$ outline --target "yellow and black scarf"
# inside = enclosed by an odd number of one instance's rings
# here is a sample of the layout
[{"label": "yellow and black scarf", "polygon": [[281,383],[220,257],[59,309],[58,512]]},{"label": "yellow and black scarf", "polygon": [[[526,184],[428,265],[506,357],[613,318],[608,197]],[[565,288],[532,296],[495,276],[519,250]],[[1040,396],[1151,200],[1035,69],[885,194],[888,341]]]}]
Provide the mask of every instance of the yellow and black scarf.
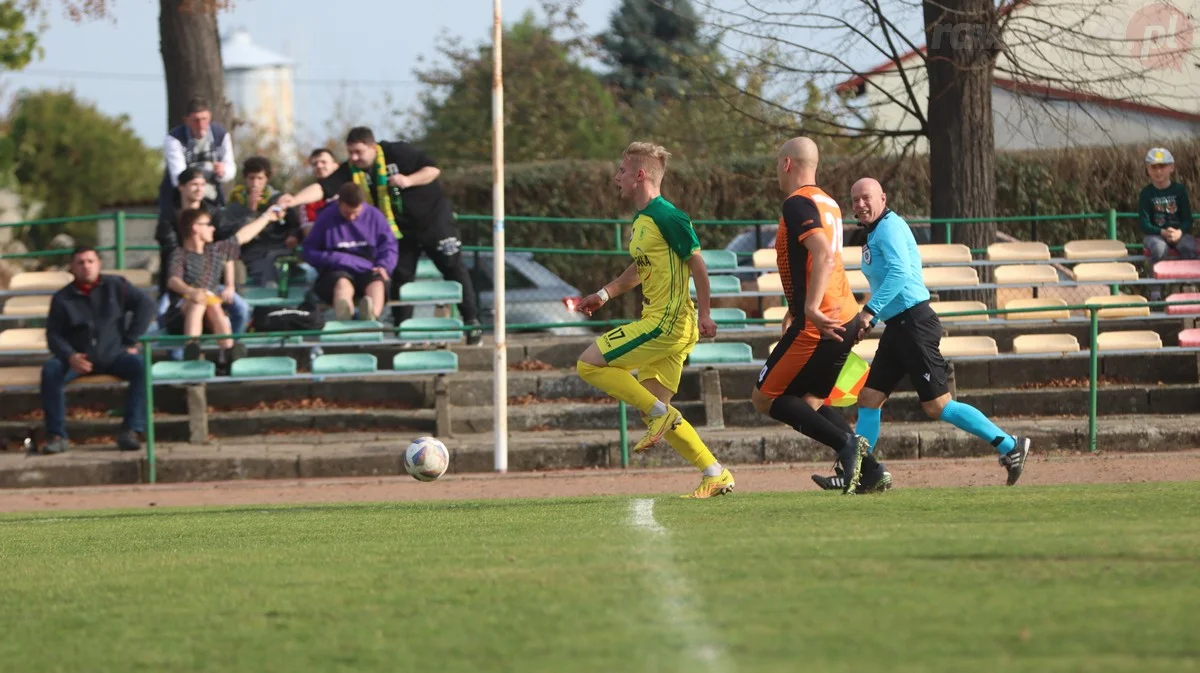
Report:
[{"label": "yellow and black scarf", "polygon": [[371,177],[352,163],[348,163],[351,171],[353,182],[368,193],[374,192],[376,205],[385,215],[397,239],[403,238],[396,222],[388,181],[389,177],[387,171],[383,149],[380,145],[376,143],[375,148],[376,155]]},{"label": "yellow and black scarf", "polygon": [[231,190],[228,201],[242,205],[255,212],[261,214],[266,208],[276,193],[274,189],[269,185],[265,187],[258,201],[254,204],[248,204],[247,199],[249,194],[248,190],[244,184],[239,184]]}]

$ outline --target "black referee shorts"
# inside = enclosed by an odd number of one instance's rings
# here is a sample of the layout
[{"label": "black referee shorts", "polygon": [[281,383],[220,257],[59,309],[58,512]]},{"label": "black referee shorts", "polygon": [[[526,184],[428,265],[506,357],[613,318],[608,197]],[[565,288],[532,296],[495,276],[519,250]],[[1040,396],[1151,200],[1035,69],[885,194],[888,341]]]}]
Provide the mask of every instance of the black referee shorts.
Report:
[{"label": "black referee shorts", "polygon": [[948,381],[949,374],[947,364],[940,352],[939,347],[942,336],[942,324],[927,300],[887,320],[864,387],[890,395],[904,376],[908,377],[922,402],[928,402],[949,392]]}]

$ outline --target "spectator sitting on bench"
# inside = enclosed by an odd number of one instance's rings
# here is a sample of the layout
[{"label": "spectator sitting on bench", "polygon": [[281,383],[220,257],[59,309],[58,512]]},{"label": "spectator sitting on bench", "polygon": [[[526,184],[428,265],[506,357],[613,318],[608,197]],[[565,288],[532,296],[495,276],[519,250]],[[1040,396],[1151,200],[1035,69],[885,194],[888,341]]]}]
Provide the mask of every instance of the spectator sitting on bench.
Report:
[{"label": "spectator sitting on bench", "polygon": [[[316,148],[310,154],[308,163],[312,174],[315,181],[319,182],[327,178],[337,170],[338,163],[332,151],[326,148]],[[316,221],[317,217],[329,204],[333,203],[336,197],[328,199],[322,199],[297,208],[301,214],[301,232],[305,237]]]},{"label": "spectator sitting on bench", "polygon": [[[172,256],[169,272],[168,289],[180,298],[174,317],[168,323],[169,333],[196,336],[202,334],[206,321],[213,334],[231,334],[230,322],[221,306],[232,303],[236,294],[231,279],[233,262],[238,258],[241,248],[270,224],[282,217],[282,208],[275,206],[240,229],[229,239],[214,243],[212,217],[203,210],[187,210],[180,214],[179,233],[182,243]],[[244,346],[230,338],[219,342],[220,352],[216,363],[223,370],[244,353]],[[184,358],[190,360],[202,359],[201,348],[198,340],[187,343]],[[223,287],[220,278],[223,271],[227,279]]]},{"label": "spectator sitting on bench", "polygon": [[1196,240],[1191,233],[1192,217],[1187,189],[1183,184],[1173,181],[1174,161],[1170,152],[1164,148],[1152,148],[1145,158],[1146,170],[1151,182],[1142,189],[1139,199],[1140,227],[1145,235],[1144,244],[1152,265],[1166,258],[1172,249],[1176,251],[1181,259],[1197,259]]},{"label": "spectator sitting on bench", "polygon": [[[284,218],[269,226],[242,249],[240,256],[246,268],[247,284],[260,286],[278,281],[275,265],[276,259],[292,254],[300,240],[300,220],[294,209],[286,212]],[[283,194],[269,185],[272,174],[272,168],[269,160],[259,155],[247,159],[242,166],[242,183],[231,189],[224,217],[238,227],[265,213]]]},{"label": "spectator sitting on bench", "polygon": [[[167,329],[167,322],[171,317],[171,298],[167,285],[171,256],[179,246],[179,215],[183,210],[200,209],[210,214],[215,230],[215,240],[220,241],[232,236],[237,227],[230,227],[224,218],[225,208],[204,195],[209,186],[203,174],[196,168],[188,168],[180,173],[174,202],[175,208],[159,218],[155,237],[160,243],[159,294],[158,312],[162,329]],[[227,308],[233,333],[244,333],[249,321],[250,308],[243,298],[235,294],[233,303]],[[173,348],[171,358],[180,359],[179,350]],[[228,282],[232,283],[233,276],[229,276]]]},{"label": "spectator sitting on bench", "polygon": [[323,209],[305,240],[303,247],[303,259],[320,272],[312,290],[321,301],[333,305],[337,320],[348,320],[353,317],[354,301],[358,299],[358,317],[362,320],[376,320],[383,310],[390,277],[388,272],[394,268],[398,254],[397,240],[385,215],[375,207],[364,203],[365,194],[358,185],[347,181],[337,192],[337,206]]},{"label": "spectator sitting on bench", "polygon": [[144,374],[143,358],[138,353],[138,338],[143,335],[155,316],[153,300],[121,276],[101,274],[101,261],[94,248],[82,247],[73,251],[70,268],[74,281],[53,294],[46,324],[46,338],[52,357],[43,365],[40,390],[47,437],[46,453],[62,453],[70,447],[65,422],[66,408],[65,387],[72,379],[89,374],[105,374],[128,380],[124,421],[116,439],[120,450],[136,450],[140,448],[139,434],[146,430]]}]

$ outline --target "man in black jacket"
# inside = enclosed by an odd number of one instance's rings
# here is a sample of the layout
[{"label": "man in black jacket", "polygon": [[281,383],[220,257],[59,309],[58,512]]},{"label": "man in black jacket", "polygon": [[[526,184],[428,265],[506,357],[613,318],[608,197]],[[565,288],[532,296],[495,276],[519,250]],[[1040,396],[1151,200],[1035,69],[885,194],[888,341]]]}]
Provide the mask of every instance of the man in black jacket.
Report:
[{"label": "man in black jacket", "polygon": [[70,269],[75,281],[53,294],[46,325],[47,341],[52,355],[42,369],[41,392],[47,438],[46,453],[61,453],[69,447],[65,424],[65,385],[77,377],[92,374],[108,374],[128,381],[125,416],[117,441],[120,450],[136,450],[140,448],[139,433],[144,433],[146,421],[143,359],[138,353],[137,341],[155,317],[154,305],[148,296],[120,276],[101,275],[101,263],[95,249],[83,246],[73,252]]}]

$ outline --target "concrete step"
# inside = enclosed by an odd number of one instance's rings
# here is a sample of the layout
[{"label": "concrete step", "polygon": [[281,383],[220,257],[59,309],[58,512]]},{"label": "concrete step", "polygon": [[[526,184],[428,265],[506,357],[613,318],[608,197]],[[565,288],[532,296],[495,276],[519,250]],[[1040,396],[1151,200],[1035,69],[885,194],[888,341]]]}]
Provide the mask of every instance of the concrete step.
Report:
[{"label": "concrete step", "polygon": [[[417,433],[386,432],[272,435],[217,440],[205,445],[165,443],[158,448],[158,477],[163,482],[387,475],[402,474],[402,450]],[[144,453],[80,449],[57,456],[27,456],[16,453],[0,453],[0,487],[11,488],[133,483],[145,482],[148,472]],[[509,470],[517,471],[620,467],[619,434],[613,430],[601,431],[511,432],[509,439]],[[720,460],[732,465],[832,460],[832,452],[786,427],[701,431],[701,435]],[[1134,415],[1106,418],[1100,428],[1099,448],[1104,451],[1132,452],[1186,450],[1200,447],[1200,427],[1191,417]],[[996,455],[988,444],[943,423],[885,423],[877,452],[882,460],[982,456]],[[1031,437],[1035,454],[1087,451],[1087,419],[1061,419],[1008,419],[1001,425],[1009,432]],[[493,471],[493,446],[491,433],[466,433],[443,439],[452,452],[451,471],[457,474]],[[679,466],[685,463],[664,444],[645,456],[632,456],[632,467]]]},{"label": "concrete step", "polygon": [[[405,408],[403,401],[369,400],[371,405],[396,405],[389,408],[304,408],[272,409],[267,405],[253,410],[215,411],[209,414],[209,433],[215,437],[238,437],[272,433],[370,431],[434,433],[437,416],[432,408]],[[553,402],[527,397],[509,387],[514,393],[507,411],[510,431],[583,430],[614,430],[620,427],[618,405],[606,397],[580,402],[564,396]],[[1066,389],[994,390],[959,390],[957,398],[993,418],[1086,416],[1089,402],[1087,388]],[[1132,413],[1149,414],[1185,414],[1200,409],[1200,386],[1114,386],[1098,389],[1098,414],[1104,418]],[[453,433],[491,433],[494,419],[489,391],[469,406],[452,406],[450,414]],[[784,426],[758,413],[748,399],[726,399],[722,405],[724,426],[734,428],[768,428]],[[68,421],[68,432],[76,441],[115,436],[120,422],[119,416],[111,415],[100,418]],[[922,422],[927,420],[914,393],[896,393],[884,407],[884,420],[891,422]],[[156,413],[156,434],[161,441],[188,441],[189,429],[186,413]],[[711,425],[703,403],[697,400],[676,401],[675,405],[692,424],[703,429]],[[8,421],[0,421],[0,436],[17,437],[31,427],[40,427],[40,421]],[[636,410],[627,410],[628,431],[640,432],[644,427]],[[559,392],[578,393],[570,378],[550,379],[568,386]],[[841,410],[852,423],[856,412],[851,406]],[[222,401],[210,398],[210,404],[219,409]]]}]

